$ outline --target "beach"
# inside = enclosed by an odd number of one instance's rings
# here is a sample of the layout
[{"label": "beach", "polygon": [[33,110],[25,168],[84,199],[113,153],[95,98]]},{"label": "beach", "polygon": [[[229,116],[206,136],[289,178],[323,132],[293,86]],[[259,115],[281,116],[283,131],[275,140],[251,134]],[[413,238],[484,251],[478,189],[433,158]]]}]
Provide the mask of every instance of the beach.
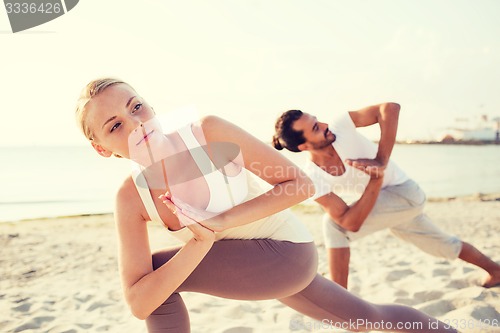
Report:
[{"label": "beach", "polygon": [[[117,266],[117,242],[112,215],[106,214],[0,223],[1,265],[0,292],[0,332],[146,332],[145,323],[132,316],[123,300]],[[350,290],[365,299],[377,303],[397,303],[410,305],[459,328],[460,332],[500,332],[500,287],[484,289],[480,285],[485,276],[484,271],[458,260],[452,262],[430,256],[392,236],[387,230],[352,243],[351,260]],[[276,300],[262,301],[238,301],[185,292],[183,296],[190,313],[192,333],[309,332],[345,332],[329,323],[314,321],[284,306]],[[495,261],[500,262],[500,195],[477,196],[432,200],[426,205],[426,211],[439,227],[474,245]],[[299,205],[292,208],[313,234],[319,253],[319,273],[327,275],[326,257],[321,232],[321,212],[319,207]],[[156,249],[180,244],[159,225],[151,224],[150,229],[151,248]],[[433,331],[424,327],[423,332]]]}]

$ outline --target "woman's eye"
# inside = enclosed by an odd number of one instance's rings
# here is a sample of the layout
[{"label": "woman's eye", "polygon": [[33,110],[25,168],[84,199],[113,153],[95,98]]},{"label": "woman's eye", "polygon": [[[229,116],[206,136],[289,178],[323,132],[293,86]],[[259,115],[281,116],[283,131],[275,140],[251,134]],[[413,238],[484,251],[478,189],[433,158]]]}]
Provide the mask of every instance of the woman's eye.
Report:
[{"label": "woman's eye", "polygon": [[121,123],[117,122],[119,123],[114,124],[112,128],[111,127],[110,132],[112,132],[117,129],[117,128],[121,126]]},{"label": "woman's eye", "polygon": [[132,112],[133,113],[134,113],[139,110],[142,106],[142,103],[137,103],[139,104],[136,104]]}]

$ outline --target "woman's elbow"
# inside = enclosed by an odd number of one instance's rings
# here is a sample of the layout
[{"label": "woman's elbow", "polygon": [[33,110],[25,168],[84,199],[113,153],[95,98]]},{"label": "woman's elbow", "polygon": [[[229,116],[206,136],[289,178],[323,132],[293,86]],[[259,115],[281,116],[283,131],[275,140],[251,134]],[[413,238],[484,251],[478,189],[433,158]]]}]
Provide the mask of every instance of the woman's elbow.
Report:
[{"label": "woman's elbow", "polygon": [[140,320],[144,320],[152,313],[145,310],[145,306],[139,302],[139,299],[135,296],[131,295],[130,293],[126,293],[125,296],[125,300],[127,304],[129,309],[133,316]]},{"label": "woman's elbow", "polygon": [[144,308],[140,306],[128,303],[129,307],[129,308],[133,316],[140,320],[144,320],[152,313],[145,311],[144,312]]}]

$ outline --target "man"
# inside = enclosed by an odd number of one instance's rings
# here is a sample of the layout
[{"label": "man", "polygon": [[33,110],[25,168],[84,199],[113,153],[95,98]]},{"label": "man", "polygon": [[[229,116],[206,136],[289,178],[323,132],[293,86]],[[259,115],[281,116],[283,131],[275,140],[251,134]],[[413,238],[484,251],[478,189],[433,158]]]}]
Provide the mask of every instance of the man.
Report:
[{"label": "man", "polygon": [[[383,229],[388,228],[398,237],[413,244],[422,250],[432,255],[449,259],[459,258],[484,269],[489,274],[482,286],[490,287],[500,284],[500,266],[471,245],[443,232],[437,228],[423,211],[425,195],[418,185],[405,174],[390,158],[396,136],[400,106],[395,103],[384,103],[345,113],[329,126],[325,123],[319,121],[312,115],[296,110],[290,110],[282,114],[275,124],[276,133],[273,139],[273,145],[279,150],[286,148],[293,152],[309,151],[310,157],[304,169],[316,185],[315,199],[326,213],[323,219],[324,234],[331,276],[334,281],[347,289],[350,255],[349,242]],[[356,127],[364,127],[379,124],[381,134],[378,146],[356,131]],[[349,205],[338,195],[353,194],[360,196],[354,204]]]}]

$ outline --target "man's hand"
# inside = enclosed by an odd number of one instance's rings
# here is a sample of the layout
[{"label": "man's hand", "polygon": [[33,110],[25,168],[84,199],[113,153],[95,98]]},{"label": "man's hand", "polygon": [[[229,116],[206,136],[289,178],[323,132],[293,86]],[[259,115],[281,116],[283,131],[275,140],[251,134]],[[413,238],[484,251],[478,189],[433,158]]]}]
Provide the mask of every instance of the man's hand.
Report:
[{"label": "man's hand", "polygon": [[349,165],[357,169],[362,171],[368,175],[369,175],[371,179],[376,179],[384,177],[384,171],[387,166],[374,159],[356,159],[352,160],[348,158],[345,162]]}]

